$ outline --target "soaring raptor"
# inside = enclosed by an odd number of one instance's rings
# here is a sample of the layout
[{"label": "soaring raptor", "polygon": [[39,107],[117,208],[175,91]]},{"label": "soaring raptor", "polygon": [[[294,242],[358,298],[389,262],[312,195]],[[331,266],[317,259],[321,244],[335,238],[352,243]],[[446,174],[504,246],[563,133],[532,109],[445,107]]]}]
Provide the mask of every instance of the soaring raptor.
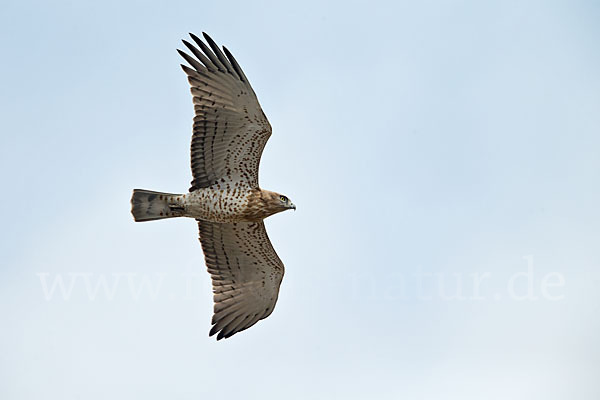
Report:
[{"label": "soaring raptor", "polygon": [[296,208],[289,198],[281,194],[261,189],[258,183],[259,162],[265,145],[271,134],[271,127],[246,76],[231,53],[224,46],[222,52],[210,37],[203,33],[208,46],[197,36],[189,34],[197,46],[185,40],[182,41],[193,55],[177,50],[190,66],[181,65],[190,82],[195,113],[191,146],[191,166],[193,178],[188,194],[174,194],[134,189],[131,202],[134,221],[148,221],[176,217],[189,217],[198,220],[200,241],[204,252],[206,264],[211,277],[214,295],[214,311],[210,336],[217,334],[217,340],[228,337],[248,328],[271,314],[275,306],[284,272],[284,265],[274,250],[265,230],[263,219],[278,212]]}]

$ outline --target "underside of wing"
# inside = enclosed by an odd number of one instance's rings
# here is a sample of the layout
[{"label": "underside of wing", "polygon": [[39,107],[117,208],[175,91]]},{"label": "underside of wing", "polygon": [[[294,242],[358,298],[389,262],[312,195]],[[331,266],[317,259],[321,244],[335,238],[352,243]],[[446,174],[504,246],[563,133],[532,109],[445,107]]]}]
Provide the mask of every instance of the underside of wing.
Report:
[{"label": "underside of wing", "polygon": [[222,52],[209,35],[203,34],[208,46],[197,36],[190,34],[195,45],[185,40],[183,42],[192,55],[177,50],[192,68],[182,65],[191,86],[195,113],[191,149],[191,163],[193,179],[190,191],[216,185],[231,185],[236,183],[258,188],[258,169],[263,149],[271,133],[271,127],[261,108],[256,96],[239,64],[225,47]]},{"label": "underside of wing", "polygon": [[217,334],[217,339],[227,338],[250,327],[271,314],[275,306],[284,272],[284,266],[271,245],[263,222],[222,224],[203,221],[199,221],[200,240],[204,253],[207,267],[212,279],[214,298],[214,312],[210,336]]}]

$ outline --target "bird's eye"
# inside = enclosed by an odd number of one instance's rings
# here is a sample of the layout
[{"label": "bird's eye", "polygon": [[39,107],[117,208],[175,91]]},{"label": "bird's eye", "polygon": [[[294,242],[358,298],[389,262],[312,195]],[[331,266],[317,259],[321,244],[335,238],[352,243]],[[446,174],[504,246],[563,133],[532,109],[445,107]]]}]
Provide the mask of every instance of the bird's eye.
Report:
[{"label": "bird's eye", "polygon": [[283,196],[280,196],[280,200],[283,202],[287,202],[287,197]]}]

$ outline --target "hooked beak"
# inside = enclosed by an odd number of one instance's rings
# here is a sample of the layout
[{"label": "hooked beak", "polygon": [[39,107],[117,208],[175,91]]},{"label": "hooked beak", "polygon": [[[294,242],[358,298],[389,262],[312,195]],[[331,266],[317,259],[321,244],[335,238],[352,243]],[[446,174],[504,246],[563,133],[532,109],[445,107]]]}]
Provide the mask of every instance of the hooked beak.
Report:
[{"label": "hooked beak", "polygon": [[292,203],[290,206],[291,209],[296,210],[296,206]]}]

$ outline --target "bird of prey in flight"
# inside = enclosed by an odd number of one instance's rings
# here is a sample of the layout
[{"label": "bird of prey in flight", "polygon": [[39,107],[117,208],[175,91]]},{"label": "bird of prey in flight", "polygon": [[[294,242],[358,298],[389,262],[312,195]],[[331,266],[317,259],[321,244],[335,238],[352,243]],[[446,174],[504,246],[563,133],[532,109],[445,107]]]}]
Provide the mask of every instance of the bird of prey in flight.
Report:
[{"label": "bird of prey in flight", "polygon": [[284,272],[284,266],[268,238],[263,219],[276,213],[296,208],[289,198],[279,193],[261,189],[258,182],[258,172],[261,155],[272,129],[247,78],[236,60],[224,46],[222,50],[205,32],[206,45],[197,35],[189,34],[195,44],[182,40],[190,54],[177,50],[189,65],[181,65],[190,82],[195,112],[191,145],[191,166],[193,178],[188,194],[176,194],[134,189],[131,204],[134,221],[147,221],[177,217],[196,218],[199,228],[199,236],[207,268],[211,276],[214,295],[214,311],[210,336],[217,334],[217,340],[229,337],[248,328],[271,314],[275,306]]}]

